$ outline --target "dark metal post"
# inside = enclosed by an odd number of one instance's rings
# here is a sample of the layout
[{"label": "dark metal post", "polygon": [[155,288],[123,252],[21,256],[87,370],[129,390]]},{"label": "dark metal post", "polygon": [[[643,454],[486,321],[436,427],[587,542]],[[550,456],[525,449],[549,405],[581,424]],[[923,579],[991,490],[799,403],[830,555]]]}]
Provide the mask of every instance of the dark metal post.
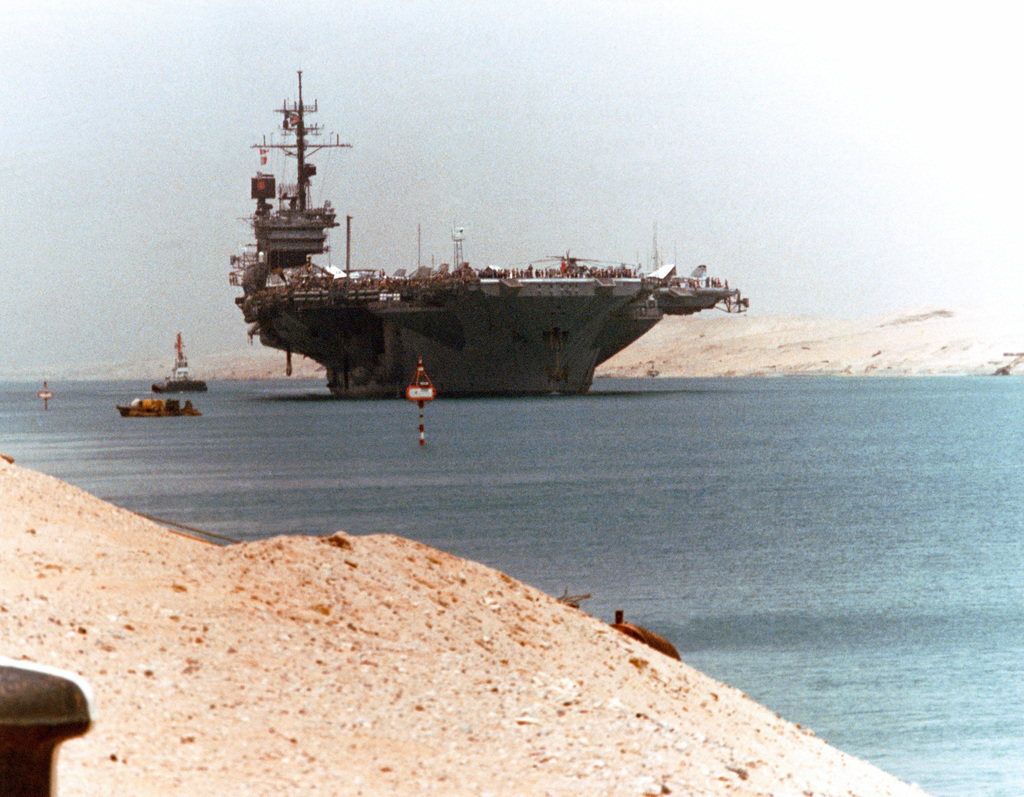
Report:
[{"label": "dark metal post", "polygon": [[351,238],[351,227],[352,215],[347,215],[346,220],[346,278],[350,278],[350,260]]},{"label": "dark metal post", "polygon": [[0,793],[12,797],[50,797],[56,748],[62,741],[85,733],[90,725],[91,690],[85,682],[74,674],[22,662],[0,659]]}]

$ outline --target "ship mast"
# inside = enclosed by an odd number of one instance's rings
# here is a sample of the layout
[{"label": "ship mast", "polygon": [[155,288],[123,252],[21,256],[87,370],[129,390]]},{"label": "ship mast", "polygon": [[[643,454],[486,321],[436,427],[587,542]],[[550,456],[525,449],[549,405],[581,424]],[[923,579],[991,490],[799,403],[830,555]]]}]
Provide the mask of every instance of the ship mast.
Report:
[{"label": "ship mast", "polygon": [[[251,218],[256,240],[256,250],[242,276],[242,285],[249,291],[263,288],[270,273],[304,268],[312,264],[311,257],[328,251],[326,230],[337,226],[335,211],[329,202],[314,208],[310,195],[311,178],[316,174],[316,166],[309,161],[311,155],[325,148],[352,147],[339,141],[335,134],[326,141],[310,141],[310,136],[320,136],[320,125],[307,123],[307,115],[318,111],[317,103],[307,104],[303,98],[302,73],[298,71],[299,99],[294,102],[285,100],[276,112],[282,114],[281,128],[288,136],[295,134],[295,140],[270,143],[264,135],[262,143],[253,145],[264,156],[269,149],[278,149],[297,160],[297,178],[296,183],[277,186],[273,175],[258,172],[252,180],[251,197],[257,201],[256,213]],[[279,203],[276,211],[272,210],[270,201],[276,197]]]},{"label": "ship mast", "polygon": [[661,265],[658,248],[657,231],[657,221],[655,221],[653,228],[653,241],[652,261],[651,271],[657,271]]},{"label": "ship mast", "polygon": [[[304,120],[305,112],[302,95],[302,71],[298,70],[298,92],[296,132],[297,148],[298,201],[300,211],[306,210],[308,199],[309,175],[306,168],[305,159],[305,151],[306,147],[305,138],[305,124]],[[284,107],[287,109],[287,102]],[[315,102],[313,110],[315,112]]]},{"label": "ship mast", "polygon": [[319,135],[322,128],[316,124],[306,124],[306,114],[316,113],[318,109],[316,100],[310,105],[304,104],[302,88],[302,71],[298,69],[298,100],[294,102],[284,101],[277,112],[282,114],[282,127],[285,132],[295,134],[296,138],[295,143],[267,143],[265,135],[262,143],[253,145],[253,149],[280,149],[297,160],[297,182],[294,196],[289,196],[286,188],[282,188],[280,199],[291,199],[292,208],[301,212],[307,210],[310,205],[309,187],[311,177],[317,173],[315,165],[307,162],[307,157],[324,148],[350,148],[352,144],[342,143],[336,134],[326,142],[311,144],[307,138],[312,135]]}]

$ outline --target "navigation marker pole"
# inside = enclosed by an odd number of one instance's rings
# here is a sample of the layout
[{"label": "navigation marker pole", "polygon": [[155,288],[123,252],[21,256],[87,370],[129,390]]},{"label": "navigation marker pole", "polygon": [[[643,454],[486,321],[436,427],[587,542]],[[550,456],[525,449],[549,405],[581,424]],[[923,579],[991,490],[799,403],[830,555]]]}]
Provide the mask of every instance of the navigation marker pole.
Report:
[{"label": "navigation marker pole", "polygon": [[424,406],[425,402],[433,400],[436,396],[436,391],[425,371],[421,357],[419,357],[414,382],[406,388],[406,398],[411,401],[416,401],[420,410],[419,419],[419,446],[425,446]]},{"label": "navigation marker pole", "polygon": [[49,389],[45,380],[44,381],[43,389],[37,393],[37,397],[44,401],[44,410],[48,410],[48,400],[54,397],[54,393]]}]

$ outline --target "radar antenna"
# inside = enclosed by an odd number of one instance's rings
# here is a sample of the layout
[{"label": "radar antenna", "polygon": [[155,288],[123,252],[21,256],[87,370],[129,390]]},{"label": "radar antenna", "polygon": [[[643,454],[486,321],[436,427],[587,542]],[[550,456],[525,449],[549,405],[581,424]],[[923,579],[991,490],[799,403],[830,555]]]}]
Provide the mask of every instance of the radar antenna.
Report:
[{"label": "radar antenna", "polygon": [[464,263],[463,242],[465,238],[465,229],[462,227],[457,227],[453,225],[452,234],[452,239],[454,247],[453,254],[453,268],[458,269],[462,267]]},{"label": "radar antenna", "polygon": [[307,140],[309,136],[320,135],[322,129],[320,125],[306,123],[306,115],[317,112],[317,100],[309,105],[304,103],[302,93],[302,71],[298,70],[298,100],[294,102],[284,101],[277,112],[282,114],[282,129],[287,133],[296,135],[295,143],[267,143],[265,135],[262,143],[253,145],[253,149],[280,149],[287,155],[297,158],[297,183],[294,197],[289,195],[286,188],[281,188],[281,199],[291,199],[296,210],[305,211],[310,204],[309,192],[310,178],[316,174],[316,168],[314,164],[306,162],[307,157],[324,148],[351,148],[351,143],[341,143],[337,134],[325,142],[312,144]]}]

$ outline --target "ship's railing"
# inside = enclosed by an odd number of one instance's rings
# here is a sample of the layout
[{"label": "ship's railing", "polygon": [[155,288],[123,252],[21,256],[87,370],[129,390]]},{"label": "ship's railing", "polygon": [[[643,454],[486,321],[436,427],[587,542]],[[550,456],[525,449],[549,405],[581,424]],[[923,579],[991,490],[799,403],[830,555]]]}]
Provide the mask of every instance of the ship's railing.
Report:
[{"label": "ship's railing", "polygon": [[524,268],[499,268],[488,266],[476,272],[481,279],[514,279],[519,280],[542,279],[626,279],[639,277],[639,268],[625,264],[614,266],[584,266],[567,264],[556,267],[542,267],[531,264]]},{"label": "ship's railing", "polygon": [[677,287],[688,290],[696,291],[708,289],[720,289],[729,290],[728,280],[714,277],[704,277],[700,278],[688,277],[674,277],[667,279],[654,280],[658,285],[668,287]]},{"label": "ship's railing", "polygon": [[257,214],[251,218],[254,226],[260,229],[286,225],[296,227],[321,226],[337,227],[335,209],[328,203],[321,207],[307,208],[303,210],[285,207],[280,208],[264,215]]},{"label": "ship's railing", "polygon": [[[579,282],[595,280],[607,285],[612,280],[639,280],[643,289],[652,293],[667,289],[680,296],[687,294],[707,300],[716,297],[735,312],[746,308],[746,302],[739,299],[739,291],[729,288],[728,281],[715,277],[673,277],[669,279],[650,278],[627,266],[622,267],[575,269],[547,268],[499,269],[492,267],[476,270],[465,265],[452,271],[421,268],[412,275],[360,271],[341,276],[311,263],[305,267],[272,274],[261,292],[267,298],[288,299],[304,303],[367,302],[395,303],[404,301],[430,304],[455,290],[478,287],[482,282],[503,281],[511,283],[551,281]],[[231,284],[241,285],[244,272],[258,262],[255,251],[232,257]]]}]

